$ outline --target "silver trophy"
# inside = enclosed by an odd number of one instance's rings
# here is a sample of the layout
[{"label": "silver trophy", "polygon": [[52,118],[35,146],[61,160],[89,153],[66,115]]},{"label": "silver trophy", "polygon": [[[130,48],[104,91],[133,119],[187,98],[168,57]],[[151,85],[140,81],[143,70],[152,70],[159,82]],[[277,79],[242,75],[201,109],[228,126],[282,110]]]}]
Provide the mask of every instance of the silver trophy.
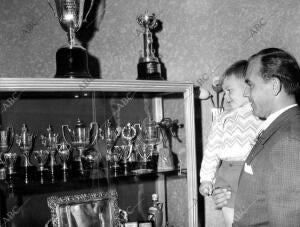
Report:
[{"label": "silver trophy", "polygon": [[160,139],[159,126],[159,124],[150,118],[145,118],[142,123],[141,130],[142,138],[143,142],[146,146],[146,148],[150,150],[152,155],[152,153],[156,148],[155,146],[159,143]]},{"label": "silver trophy", "polygon": [[4,153],[4,158],[6,165],[6,166],[8,170],[8,175],[12,175],[12,174],[16,173],[14,169],[14,165],[17,159],[17,154],[13,152],[6,152],[8,153]]},{"label": "silver trophy", "polygon": [[34,135],[33,134],[28,132],[28,129],[26,125],[24,124],[23,123],[21,130],[21,132],[15,136],[17,146],[18,145],[20,149],[20,150],[24,157],[24,166],[26,170],[28,166],[32,166],[32,164],[30,162],[30,153],[33,146]]},{"label": "silver trophy", "polygon": [[106,161],[108,162],[112,161],[112,157],[111,156],[112,150],[117,141],[117,140],[121,134],[121,128],[119,127],[114,127],[114,126],[111,120],[107,120],[104,125],[104,129],[99,128],[99,134],[101,139],[104,140],[104,141],[106,145]]},{"label": "silver trophy", "polygon": [[42,144],[43,144],[45,148],[49,151],[50,155],[50,160],[49,167],[50,165],[51,174],[54,174],[54,166],[57,165],[56,161],[55,160],[55,156],[57,148],[58,140],[58,133],[54,133],[52,128],[50,124],[49,127],[47,129],[47,134],[45,135],[41,135],[40,139]]},{"label": "silver trophy", "polygon": [[72,147],[79,153],[75,154],[75,162],[79,162],[79,169],[80,173],[83,173],[83,168],[81,159],[85,151],[92,147],[95,144],[98,137],[98,125],[96,122],[92,122],[89,126],[87,126],[78,119],[74,129],[70,129],[68,125],[62,125],[62,132],[64,140],[66,143],[71,144]]},{"label": "silver trophy", "polygon": [[28,129],[26,125],[24,124],[23,123],[20,134],[16,134],[15,138],[16,140],[16,144],[18,145],[21,152],[24,157],[25,178],[25,182],[27,185],[28,181],[28,167],[33,165],[30,162],[30,153],[32,149],[33,145],[34,136],[33,134],[28,132]]},{"label": "silver trophy", "polygon": [[67,171],[68,169],[67,162],[69,158],[70,154],[71,145],[67,143],[63,142],[59,144],[57,144],[57,148],[59,157],[62,162],[63,177],[63,181],[66,182],[67,180]]},{"label": "silver trophy", "polygon": [[113,146],[113,148],[111,150],[111,161],[113,164],[111,167],[113,168],[115,176],[116,174],[117,176],[117,170],[119,167],[119,166],[118,162],[122,159],[123,151],[123,146]]},{"label": "silver trophy", "polygon": [[13,144],[14,138],[14,131],[12,127],[8,127],[5,129],[1,129],[0,132],[0,164],[3,163],[4,163],[2,157],[3,159],[3,154],[9,152]]},{"label": "silver trophy", "polygon": [[38,164],[38,170],[40,173],[40,183],[42,184],[44,183],[43,174],[44,170],[44,166],[48,158],[49,154],[49,150],[45,149],[40,149],[42,150],[34,150],[33,153],[34,157],[36,160]]},{"label": "silver trophy", "polygon": [[150,118],[146,117],[143,121],[140,129],[141,131],[142,145],[139,147],[138,152],[140,156],[141,160],[142,167],[140,171],[145,170],[143,171],[148,171],[151,170],[147,168],[147,163],[151,158],[153,154],[156,150],[156,146],[160,141],[160,136],[159,127],[158,123]]},{"label": "silver trophy", "polygon": [[136,125],[133,125],[129,122],[123,127],[122,132],[122,139],[126,141],[126,145],[123,146],[123,156],[122,160],[124,165],[125,171],[127,171],[128,163],[129,162],[137,161],[135,159],[135,157],[133,157],[133,142],[137,135]]},{"label": "silver trophy", "polygon": [[[55,77],[69,78],[76,77],[91,77],[88,70],[87,54],[86,49],[79,45],[75,43],[75,34],[81,27],[83,22],[85,21],[91,10],[94,2],[94,0],[89,1],[83,0],[54,0],[56,8],[54,8],[50,2],[50,0],[48,2],[59,22],[64,31],[68,33],[68,45],[65,47],[59,49],[56,54],[57,71]],[[88,10],[85,14],[85,5],[87,1],[89,4]]]},{"label": "silver trophy", "polygon": [[68,169],[67,164],[67,162],[69,158],[71,145],[68,144],[64,142],[63,142],[59,144],[57,144],[58,153],[60,160],[61,158],[62,164],[62,170],[65,171]]},{"label": "silver trophy", "polygon": [[42,150],[37,150],[33,151],[33,155],[36,160],[38,164],[38,171],[40,172],[44,171],[44,166],[48,158],[49,154],[49,150],[45,149],[40,149]]},{"label": "silver trophy", "polygon": [[149,14],[147,11],[146,13],[138,16],[137,18],[137,22],[143,29],[143,48],[142,55],[139,60],[138,67],[138,78],[136,79],[149,80],[155,80],[159,79],[160,80],[162,79],[161,74],[161,65],[158,58],[155,55],[155,53],[153,47],[153,39],[151,30],[152,30],[157,27],[157,20],[155,16],[155,14]]}]

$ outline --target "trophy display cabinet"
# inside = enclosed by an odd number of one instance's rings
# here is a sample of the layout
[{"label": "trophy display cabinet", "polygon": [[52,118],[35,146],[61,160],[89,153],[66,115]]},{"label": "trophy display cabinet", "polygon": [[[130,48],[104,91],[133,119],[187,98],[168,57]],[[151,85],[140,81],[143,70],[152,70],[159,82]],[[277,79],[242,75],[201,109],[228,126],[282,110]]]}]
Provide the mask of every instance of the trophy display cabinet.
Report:
[{"label": "trophy display cabinet", "polygon": [[[161,226],[198,226],[198,198],[195,135],[194,102],[193,84],[189,82],[145,81],[120,81],[93,79],[0,78],[1,109],[0,150],[1,154],[0,167],[0,202],[1,226],[128,226],[125,222],[137,225],[148,221],[148,210],[151,205],[151,195],[157,193],[163,215]],[[79,216],[83,217],[80,221]]]}]

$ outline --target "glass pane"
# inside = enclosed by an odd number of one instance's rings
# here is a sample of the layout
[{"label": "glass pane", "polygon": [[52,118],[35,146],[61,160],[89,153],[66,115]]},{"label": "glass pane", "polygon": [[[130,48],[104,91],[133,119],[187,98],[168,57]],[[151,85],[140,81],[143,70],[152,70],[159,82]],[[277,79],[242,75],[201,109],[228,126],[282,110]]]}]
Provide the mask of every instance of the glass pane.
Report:
[{"label": "glass pane", "polygon": [[[161,205],[157,209],[161,211],[162,225],[188,226],[188,212],[187,193],[188,189],[187,178],[187,155],[185,107],[185,101],[183,92],[146,92],[60,91],[56,92],[42,91],[25,91],[23,92],[1,92],[1,139],[0,144],[2,165],[6,166],[7,176],[5,183],[7,189],[5,204],[1,210],[1,217],[7,217],[7,212],[18,210],[8,221],[16,226],[28,224],[32,226],[42,226],[51,218],[49,210],[49,196],[57,195],[59,199],[52,199],[53,206],[64,207],[64,215],[61,220],[67,220],[69,203],[63,204],[64,199],[75,200],[77,205],[71,207],[94,207],[93,203],[82,206],[92,195],[79,197],[76,195],[98,192],[105,192],[116,191],[118,199],[117,207],[123,210],[128,222],[149,222],[149,207],[153,206],[152,194],[158,194],[158,201]],[[113,218],[118,219],[118,215],[114,213]],[[36,211],[40,212],[37,219]],[[102,205],[107,203],[98,202]]]}]

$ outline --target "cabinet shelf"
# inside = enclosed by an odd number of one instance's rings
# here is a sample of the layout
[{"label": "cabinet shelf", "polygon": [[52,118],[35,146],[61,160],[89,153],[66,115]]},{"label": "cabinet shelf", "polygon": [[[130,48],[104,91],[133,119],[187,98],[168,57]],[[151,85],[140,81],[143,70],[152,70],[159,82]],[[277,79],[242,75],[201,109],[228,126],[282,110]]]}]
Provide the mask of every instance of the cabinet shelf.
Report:
[{"label": "cabinet shelf", "polygon": [[38,171],[33,174],[29,174],[30,181],[27,183],[24,182],[24,176],[19,175],[15,175],[4,180],[0,181],[0,187],[2,192],[4,192],[5,196],[9,196],[26,195],[32,195],[45,194],[68,191],[73,191],[87,189],[91,190],[96,189],[100,186],[102,188],[108,187],[109,183],[120,183],[124,182],[129,183],[136,183],[146,181],[152,181],[156,180],[160,176],[172,177],[181,178],[186,178],[186,169],[181,170],[181,175],[178,170],[173,170],[157,171],[141,173],[136,174],[131,172],[127,174],[116,174],[110,170],[110,175],[105,176],[104,169],[98,171],[102,174],[87,172],[81,176],[68,174],[64,181],[62,175],[58,176],[52,181],[50,173],[45,171],[43,179],[43,183],[40,182],[40,177]]}]

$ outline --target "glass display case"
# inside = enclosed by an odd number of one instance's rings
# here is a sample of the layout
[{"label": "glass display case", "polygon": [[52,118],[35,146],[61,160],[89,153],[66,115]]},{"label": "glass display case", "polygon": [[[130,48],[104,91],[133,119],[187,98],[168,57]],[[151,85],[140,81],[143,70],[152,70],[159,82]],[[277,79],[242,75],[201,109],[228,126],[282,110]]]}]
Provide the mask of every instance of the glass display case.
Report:
[{"label": "glass display case", "polygon": [[[198,197],[195,140],[194,105],[193,83],[187,82],[145,81],[115,81],[92,79],[0,78],[1,109],[0,150],[0,204],[1,224],[5,226],[96,226],[88,221],[83,223],[75,218],[83,215],[89,220],[96,220],[97,226],[135,226],[156,221],[149,214],[152,204],[152,194],[158,194],[157,203],[162,214],[160,226],[198,226]],[[93,211],[91,216],[87,216],[89,211]],[[63,210],[61,217],[58,210]]]}]

